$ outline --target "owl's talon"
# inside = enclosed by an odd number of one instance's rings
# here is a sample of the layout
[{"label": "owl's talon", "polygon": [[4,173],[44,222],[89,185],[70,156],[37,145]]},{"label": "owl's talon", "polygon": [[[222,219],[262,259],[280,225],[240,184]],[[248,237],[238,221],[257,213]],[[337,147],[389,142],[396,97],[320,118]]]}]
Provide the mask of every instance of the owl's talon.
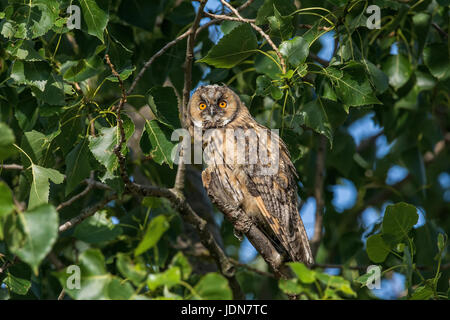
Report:
[{"label": "owl's talon", "polygon": [[236,238],[240,241],[243,241],[244,238],[242,233],[238,231],[234,228],[233,229],[233,233]]}]

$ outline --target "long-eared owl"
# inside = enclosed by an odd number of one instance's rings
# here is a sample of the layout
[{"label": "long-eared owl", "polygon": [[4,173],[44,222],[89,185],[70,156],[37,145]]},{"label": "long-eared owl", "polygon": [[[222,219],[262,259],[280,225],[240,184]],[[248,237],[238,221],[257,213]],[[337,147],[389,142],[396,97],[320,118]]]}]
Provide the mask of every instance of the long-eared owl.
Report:
[{"label": "long-eared owl", "polygon": [[313,264],[313,258],[305,229],[298,211],[297,196],[296,170],[292,163],[286,146],[275,131],[268,129],[254,120],[245,105],[240,99],[236,93],[226,86],[212,85],[200,86],[193,94],[189,102],[187,114],[187,121],[191,134],[198,137],[194,131],[200,132],[204,160],[207,166],[202,175],[204,185],[209,184],[209,179],[215,179],[220,187],[213,192],[225,194],[234,206],[241,208],[269,238],[280,253],[290,260]]}]

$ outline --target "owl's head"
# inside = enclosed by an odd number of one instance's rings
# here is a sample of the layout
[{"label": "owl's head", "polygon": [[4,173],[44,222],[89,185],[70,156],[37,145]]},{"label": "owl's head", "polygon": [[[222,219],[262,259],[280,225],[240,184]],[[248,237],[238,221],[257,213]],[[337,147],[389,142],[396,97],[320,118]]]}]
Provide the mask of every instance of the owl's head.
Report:
[{"label": "owl's head", "polygon": [[241,110],[246,108],[245,107],[236,93],[226,86],[212,85],[200,86],[193,94],[188,105],[188,118],[190,119],[191,125],[204,129],[215,128],[220,128],[225,126],[233,121]]}]

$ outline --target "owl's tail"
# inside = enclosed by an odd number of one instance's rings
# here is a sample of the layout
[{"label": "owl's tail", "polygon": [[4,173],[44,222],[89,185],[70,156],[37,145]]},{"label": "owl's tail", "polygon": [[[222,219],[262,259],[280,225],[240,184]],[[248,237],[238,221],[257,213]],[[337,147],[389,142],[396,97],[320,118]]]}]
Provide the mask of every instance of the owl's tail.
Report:
[{"label": "owl's tail", "polygon": [[291,237],[289,237],[289,245],[290,247],[289,254],[291,258],[294,262],[301,262],[307,264],[305,265],[310,265],[314,264],[314,259],[306,231],[300,216],[299,216],[296,222],[296,228],[294,227],[291,234]]}]

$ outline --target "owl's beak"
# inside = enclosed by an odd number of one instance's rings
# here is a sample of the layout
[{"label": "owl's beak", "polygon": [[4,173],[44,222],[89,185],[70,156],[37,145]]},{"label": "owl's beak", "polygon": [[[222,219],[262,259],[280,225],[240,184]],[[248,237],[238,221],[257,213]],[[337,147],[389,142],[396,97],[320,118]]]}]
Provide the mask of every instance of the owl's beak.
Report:
[{"label": "owl's beak", "polygon": [[209,108],[211,117],[213,117],[214,116],[216,112],[215,113],[216,109],[216,106],[212,106],[214,107]]}]

